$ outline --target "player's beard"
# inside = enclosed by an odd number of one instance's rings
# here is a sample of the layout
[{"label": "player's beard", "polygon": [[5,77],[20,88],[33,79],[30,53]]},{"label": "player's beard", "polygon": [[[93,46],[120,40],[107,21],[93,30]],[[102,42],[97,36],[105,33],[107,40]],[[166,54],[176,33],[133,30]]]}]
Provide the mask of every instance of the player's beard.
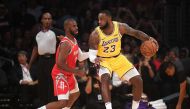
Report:
[{"label": "player's beard", "polygon": [[104,26],[100,27],[102,29],[106,29],[109,25],[109,23],[107,21]]},{"label": "player's beard", "polygon": [[69,30],[71,35],[75,37],[79,34],[74,33],[72,30],[71,30]]}]

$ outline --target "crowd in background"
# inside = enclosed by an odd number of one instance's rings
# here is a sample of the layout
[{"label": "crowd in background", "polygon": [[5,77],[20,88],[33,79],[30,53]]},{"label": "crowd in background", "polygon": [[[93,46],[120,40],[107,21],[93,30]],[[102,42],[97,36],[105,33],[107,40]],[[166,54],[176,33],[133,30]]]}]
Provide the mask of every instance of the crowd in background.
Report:
[{"label": "crowd in background", "polygon": [[[138,29],[155,38],[159,42],[160,48],[157,54],[150,59],[144,58],[140,53],[139,47],[141,42],[129,36],[123,36],[122,43],[122,53],[132,62],[142,75],[144,87],[144,92],[148,97],[149,100],[156,100],[179,91],[179,85],[184,77],[190,76],[190,71],[188,65],[190,64],[189,49],[185,45],[173,47],[163,41],[161,31],[161,26],[163,22],[163,8],[167,1],[163,0],[110,0],[86,0],[79,1],[71,0],[8,0],[10,1],[0,0],[0,60],[0,72],[1,78],[0,82],[2,89],[5,88],[1,93],[10,92],[18,93],[15,89],[4,87],[5,86],[9,86],[22,85],[16,82],[15,78],[13,76],[16,72],[14,68],[15,65],[19,64],[18,53],[26,55],[26,57],[30,58],[34,44],[35,35],[40,31],[40,18],[42,13],[46,11],[50,12],[53,17],[53,26],[63,30],[63,23],[66,18],[72,17],[76,19],[79,27],[79,34],[77,38],[80,48],[84,51],[88,51],[88,40],[90,32],[98,25],[97,18],[98,12],[103,9],[109,9],[111,12],[114,20],[126,23],[133,28]],[[99,81],[94,73],[96,69],[93,69],[88,61],[84,62],[78,63],[78,67],[85,66],[89,76],[86,78],[78,78],[81,95],[75,107],[80,109],[85,106],[90,108],[95,107],[95,109],[105,109],[102,107],[103,103],[100,97],[96,102],[101,106],[91,106],[95,105],[93,99],[90,100],[100,94]],[[131,91],[123,90],[123,87],[131,87],[127,83],[123,83],[118,87],[114,86],[109,88],[112,89],[115,107],[114,109],[125,106],[124,101],[127,99],[121,95]],[[177,69],[175,74],[171,76],[166,75],[163,66],[166,62],[172,62]],[[87,90],[87,87],[91,83],[93,87],[91,91]],[[35,65],[31,71],[31,75],[35,75]],[[184,72],[183,77],[179,77],[177,72],[180,72]],[[35,85],[38,83],[34,83],[31,85]],[[114,93],[116,89],[118,93]],[[19,51],[26,51],[23,53]],[[168,84],[165,86],[162,84]],[[86,100],[87,97],[89,100]]]}]

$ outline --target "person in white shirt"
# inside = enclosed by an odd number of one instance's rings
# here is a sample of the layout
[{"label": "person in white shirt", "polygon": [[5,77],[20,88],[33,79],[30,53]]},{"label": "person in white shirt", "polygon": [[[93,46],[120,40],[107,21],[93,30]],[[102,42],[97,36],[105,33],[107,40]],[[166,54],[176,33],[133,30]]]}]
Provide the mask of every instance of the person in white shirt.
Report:
[{"label": "person in white shirt", "polygon": [[30,72],[30,70],[28,68],[27,57],[27,53],[25,51],[21,51],[19,52],[18,53],[17,59],[19,63],[19,64],[14,66],[14,69],[13,69],[16,75],[17,79],[17,83],[19,84],[20,90],[21,96],[22,94],[21,99],[25,102],[30,102],[32,103],[34,99],[38,98],[37,97],[37,86],[38,82],[37,77],[36,79],[34,73]]},{"label": "person in white shirt", "polygon": [[34,65],[36,60],[38,59],[37,66],[38,84],[38,94],[40,101],[39,105],[44,105],[48,103],[56,100],[55,96],[54,98],[53,87],[53,81],[51,76],[51,72],[54,64],[55,62],[55,55],[57,42],[63,37],[64,33],[62,30],[55,28],[52,27],[52,22],[53,20],[51,14],[48,12],[44,12],[41,17],[41,29],[37,34],[35,38],[35,42],[32,53],[31,58],[29,64],[29,68]]}]

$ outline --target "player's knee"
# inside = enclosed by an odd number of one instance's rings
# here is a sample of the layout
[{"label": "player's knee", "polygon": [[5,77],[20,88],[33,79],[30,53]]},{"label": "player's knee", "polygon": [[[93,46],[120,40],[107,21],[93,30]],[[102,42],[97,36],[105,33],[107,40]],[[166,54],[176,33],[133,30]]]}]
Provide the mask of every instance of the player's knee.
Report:
[{"label": "player's knee", "polygon": [[60,108],[63,108],[67,106],[67,104],[68,100],[59,100],[58,99],[57,104]]},{"label": "player's knee", "polygon": [[76,97],[77,99],[80,95],[80,92],[76,92]]},{"label": "player's knee", "polygon": [[104,82],[111,80],[110,79],[110,75],[108,73],[104,73],[106,74],[101,75],[101,81]]}]

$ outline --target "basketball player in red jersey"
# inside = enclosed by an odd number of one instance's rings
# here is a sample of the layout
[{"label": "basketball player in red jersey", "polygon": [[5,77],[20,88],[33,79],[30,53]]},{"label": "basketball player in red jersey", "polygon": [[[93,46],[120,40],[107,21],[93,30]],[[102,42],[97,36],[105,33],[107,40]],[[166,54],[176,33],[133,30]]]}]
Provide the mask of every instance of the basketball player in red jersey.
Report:
[{"label": "basketball player in red jersey", "polygon": [[75,20],[71,18],[70,18],[66,20],[65,20],[64,24],[65,36],[61,41],[56,53],[56,62],[53,68],[52,72],[52,76],[54,84],[54,95],[58,97],[58,101],[53,102],[49,103],[46,105],[39,108],[40,109],[70,109],[73,104],[79,96],[80,93],[79,90],[77,82],[74,76],[74,75],[83,76],[85,75],[84,71],[76,68],[76,62],[77,60],[82,61],[88,58],[88,54],[87,52],[83,53],[78,46],[77,42],[75,38],[75,37],[78,33],[78,29],[77,24]]}]

